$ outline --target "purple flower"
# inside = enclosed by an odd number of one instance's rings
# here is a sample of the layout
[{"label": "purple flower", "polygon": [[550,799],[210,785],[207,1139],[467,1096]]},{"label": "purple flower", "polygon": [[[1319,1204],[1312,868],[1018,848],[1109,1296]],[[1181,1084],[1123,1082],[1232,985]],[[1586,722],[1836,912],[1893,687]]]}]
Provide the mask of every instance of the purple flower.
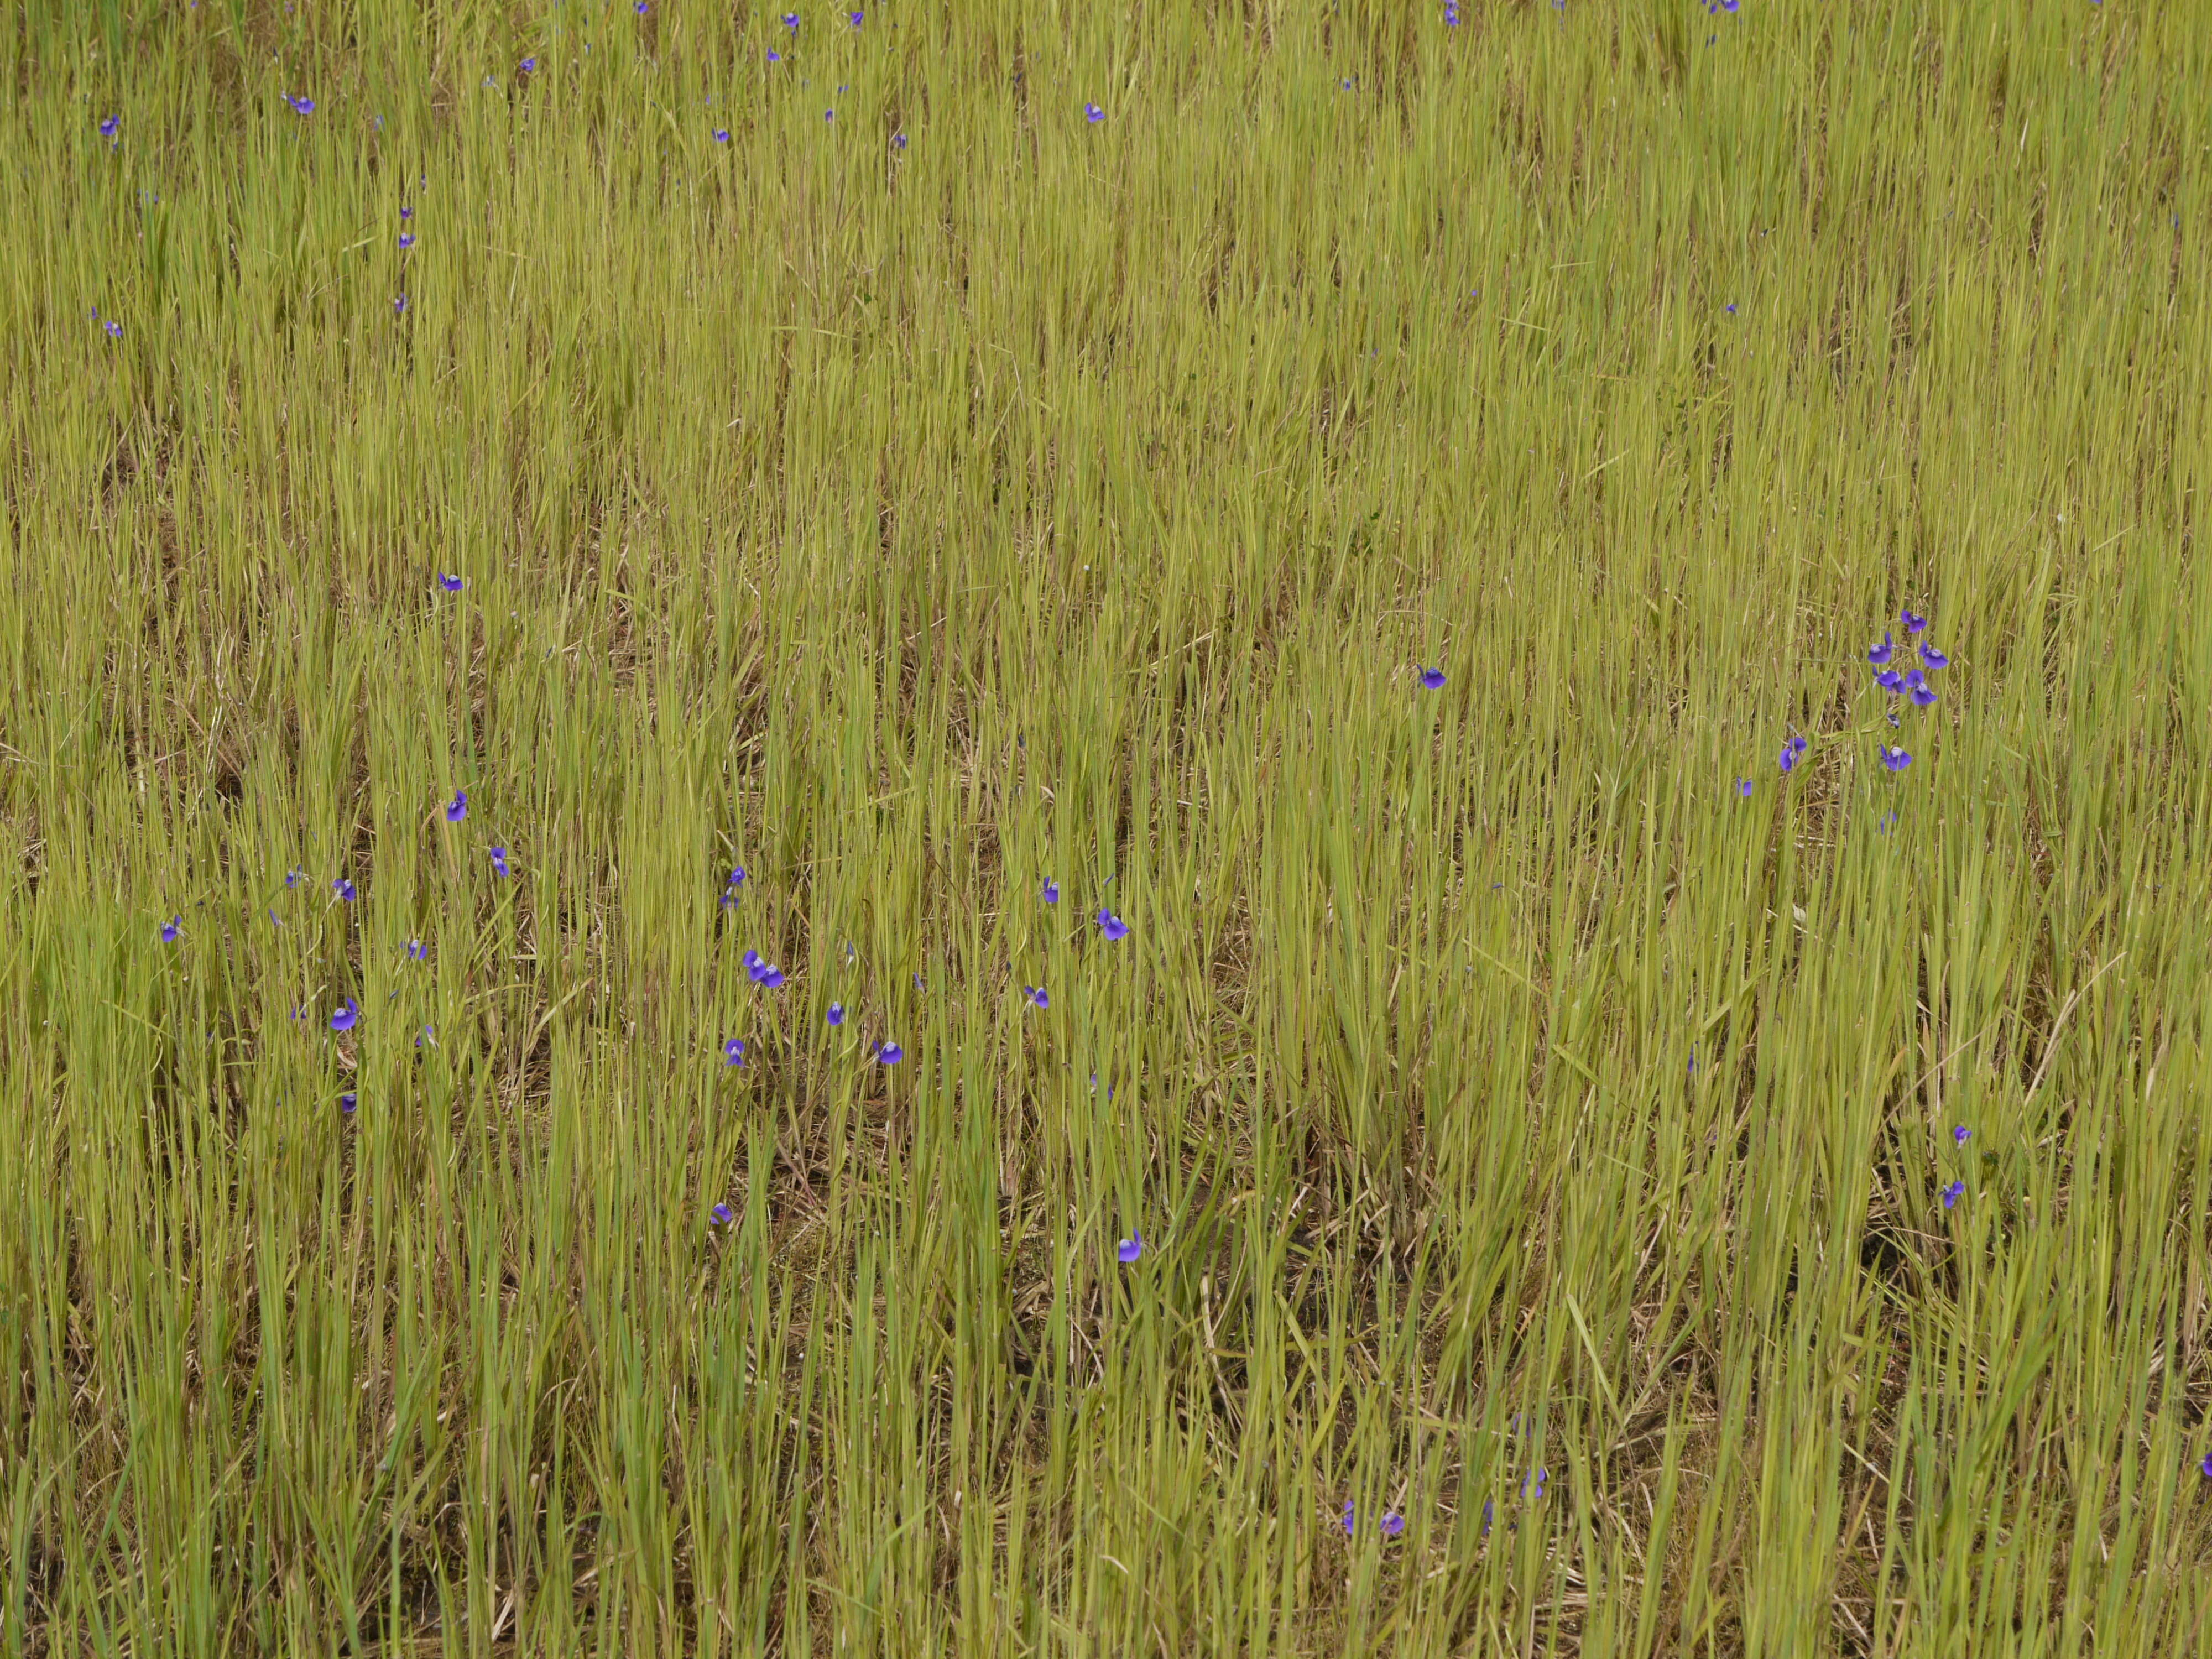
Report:
[{"label": "purple flower", "polygon": [[874,1052],[875,1057],[885,1066],[896,1065],[903,1058],[903,1049],[895,1042],[883,1042],[876,1045]]},{"label": "purple flower", "polygon": [[635,10],[637,15],[641,16],[647,15],[650,9],[648,0],[635,0]]},{"label": "purple flower", "polygon": [[1060,899],[1060,890],[1055,879],[1048,878],[1043,884],[1042,894],[1043,902],[1049,905],[1056,905]]},{"label": "purple flower", "polygon": [[834,122],[834,109],[826,109],[824,112],[825,122]]},{"label": "purple flower", "polygon": [[1133,1264],[1139,1259],[1145,1248],[1140,1231],[1136,1231],[1129,1237],[1120,1241],[1117,1245],[1117,1261],[1124,1265]]},{"label": "purple flower", "polygon": [[1902,772],[1911,764],[1912,757],[1899,747],[1884,745],[1881,750],[1882,762],[1887,768],[1893,772]]},{"label": "purple flower", "polygon": [[464,586],[463,578],[458,574],[440,573],[437,577],[438,585],[443,590],[449,592],[459,592]]},{"label": "purple flower", "polygon": [[724,1043],[722,1049],[725,1066],[740,1066],[744,1064],[745,1046],[742,1040],[732,1037]]},{"label": "purple flower", "polygon": [[432,1047],[437,1047],[434,1024],[426,1024],[420,1033],[416,1035],[414,1040],[414,1047],[418,1051],[422,1048],[426,1042]]},{"label": "purple flower", "polygon": [[780,967],[773,965],[765,965],[756,976],[757,981],[763,988],[773,989],[781,988],[786,981],[786,975]]},{"label": "purple flower", "polygon": [[410,959],[418,963],[426,961],[429,953],[428,946],[418,939],[410,941],[406,948],[406,953]]},{"label": "purple flower", "polygon": [[411,231],[403,229],[398,239],[398,245],[400,250],[404,252],[410,248],[416,242],[416,234]]},{"label": "purple flower", "polygon": [[1954,1144],[1963,1146],[1971,1136],[1972,1131],[1966,1126],[1961,1125],[1954,1127],[1953,1133]]},{"label": "purple flower", "polygon": [[357,1024],[360,1015],[360,1010],[356,1000],[349,997],[331,1015],[329,1023],[331,1030],[343,1033],[353,1030]]},{"label": "purple flower", "polygon": [[1355,1505],[1352,1500],[1347,1499],[1345,1504],[1342,1518],[1343,1529],[1347,1536],[1352,1535],[1354,1530],[1356,1514]]},{"label": "purple flower", "polygon": [[305,875],[304,870],[295,866],[286,876],[284,884],[288,890],[295,889]]},{"label": "purple flower", "polygon": [[1954,1180],[1942,1189],[1943,1207],[1948,1211],[1953,1208],[1966,1192],[1965,1182]]},{"label": "purple flower", "polygon": [[848,19],[851,26],[855,28],[861,27],[864,18],[864,11],[857,9],[848,13]]},{"label": "purple flower", "polygon": [[1455,0],[1449,0],[1444,9],[1443,19],[1445,25],[1449,27],[1455,27],[1461,25],[1460,13]]},{"label": "purple flower", "polygon": [[828,1024],[833,1027],[842,1026],[846,1017],[846,1011],[842,1002],[833,1002],[830,1006],[825,1016]]},{"label": "purple flower", "polygon": [[1917,634],[1925,628],[1927,621],[1926,616],[1916,614],[1907,607],[1901,609],[1899,619],[1909,634]]},{"label": "purple flower", "polygon": [[443,811],[446,821],[449,823],[459,823],[467,817],[467,798],[465,791],[457,790],[456,794]]},{"label": "purple flower", "polygon": [[1048,992],[1044,987],[1032,987],[1025,985],[1022,990],[1026,1000],[1038,1009],[1049,1009],[1050,999]]},{"label": "purple flower", "polygon": [[1903,676],[1895,668],[1886,668],[1875,677],[1876,684],[1893,694],[1902,690],[1905,683]]},{"label": "purple flower", "polygon": [[743,866],[732,868],[727,878],[726,886],[732,889],[740,886],[745,881],[747,873]]},{"label": "purple flower", "polygon": [[1547,1468],[1540,1468],[1524,1479],[1522,1490],[1522,1497],[1526,1500],[1540,1501],[1544,1496],[1544,1487],[1547,1474]]},{"label": "purple flower", "polygon": [[1385,1512],[1381,1522],[1381,1529],[1386,1536],[1395,1537],[1402,1533],[1405,1524],[1403,1516],[1395,1511]]},{"label": "purple flower", "polygon": [[903,132],[895,132],[890,140],[893,149],[903,151],[908,146],[908,137]]},{"label": "purple flower", "polygon": [[350,903],[357,897],[357,889],[350,880],[342,876],[334,879],[331,884],[332,890],[339,899]]},{"label": "purple flower", "polygon": [[408,298],[404,292],[394,296],[393,306],[396,316],[404,315],[408,306]]},{"label": "purple flower", "polygon": [[1911,686],[1909,693],[1911,699],[1917,707],[1929,707],[1938,701],[1938,695],[1923,681]]},{"label": "purple flower", "polygon": [[518,71],[520,75],[533,73],[537,68],[538,59],[533,56],[526,58],[520,62]]},{"label": "purple flower", "polygon": [[112,115],[100,120],[99,124],[99,131],[102,137],[112,138],[116,136],[119,126],[119,118]]},{"label": "purple flower", "polygon": [[1103,108],[1095,103],[1087,102],[1085,106],[1085,112],[1088,122],[1094,125],[1102,122],[1105,118],[1105,112]]},{"label": "purple flower", "polygon": [[1441,667],[1424,667],[1420,669],[1419,676],[1420,683],[1425,689],[1433,690],[1441,689],[1445,684],[1446,676]]},{"label": "purple flower", "polygon": [[1948,657],[1934,647],[1923,644],[1919,648],[1919,654],[1923,665],[1929,670],[1939,670],[1948,666],[1949,661]]},{"label": "purple flower", "polygon": [[783,14],[781,20],[787,27],[794,31],[799,27],[799,16],[796,12]]},{"label": "purple flower", "polygon": [[354,1091],[349,1091],[341,1094],[339,1099],[342,1113],[349,1116],[356,1111],[357,1105],[357,1094]]},{"label": "purple flower", "polygon": [[414,210],[411,206],[403,205],[399,210],[399,216],[404,222],[411,219]]},{"label": "purple flower", "polygon": [[713,132],[713,136],[716,143],[727,144],[730,141],[730,134],[726,129],[715,128]]},{"label": "purple flower", "polygon": [[1739,777],[1735,781],[1736,787],[1740,796],[1748,798],[1753,792],[1753,781],[1747,778]]},{"label": "purple flower", "polygon": [[2212,1452],[2208,1452],[2198,1465],[2201,1473],[2205,1479],[2212,1480]]},{"label": "purple flower", "polygon": [[110,319],[103,325],[105,331],[111,339],[119,339],[123,333],[123,326],[118,320]]},{"label": "purple flower", "polygon": [[767,61],[772,64],[782,61],[781,53],[771,48],[767,51]]},{"label": "purple flower", "polygon": [[287,94],[284,99],[296,114],[303,117],[313,114],[315,107],[313,99],[305,96],[295,96]]},{"label": "purple flower", "polygon": [[509,877],[511,873],[507,861],[507,848],[502,846],[495,846],[489,849],[489,855],[495,874],[502,878]]},{"label": "purple flower", "polygon": [[733,1218],[733,1213],[726,1203],[717,1202],[709,1212],[708,1218],[710,1225],[728,1225]]},{"label": "purple flower", "polygon": [[1886,632],[1884,640],[1881,644],[1869,647],[1866,657],[1869,662],[1877,665],[1884,665],[1891,660],[1893,652],[1891,635]]},{"label": "purple flower", "polygon": [[180,914],[161,926],[160,932],[162,941],[166,944],[173,943],[181,933],[181,918]]},{"label": "purple flower", "polygon": [[1117,941],[1127,936],[1129,931],[1127,925],[1108,908],[1102,908],[1097,914],[1097,920],[1106,939],[1111,941]]}]

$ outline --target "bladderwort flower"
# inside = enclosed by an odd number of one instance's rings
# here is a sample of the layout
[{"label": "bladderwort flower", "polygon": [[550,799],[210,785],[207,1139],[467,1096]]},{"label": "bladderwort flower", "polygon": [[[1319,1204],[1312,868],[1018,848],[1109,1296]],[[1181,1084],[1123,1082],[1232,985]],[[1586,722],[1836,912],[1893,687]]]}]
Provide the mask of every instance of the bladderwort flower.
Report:
[{"label": "bladderwort flower", "polygon": [[888,1066],[896,1065],[903,1058],[904,1051],[896,1042],[879,1042],[874,1048],[874,1057],[883,1065]]},{"label": "bladderwort flower", "polygon": [[1917,669],[1906,676],[1907,693],[1914,704],[1923,708],[1938,702],[1938,696]]},{"label": "bladderwort flower", "polygon": [[286,874],[284,884],[288,890],[295,889],[300,882],[305,878],[306,873],[303,868],[295,866]]},{"label": "bladderwort flower", "polygon": [[124,331],[123,326],[119,320],[109,319],[103,325],[104,331],[110,339],[121,339]]},{"label": "bladderwort flower", "polygon": [[1929,670],[1941,670],[1950,665],[1948,656],[1932,646],[1923,644],[1919,648],[1919,653],[1923,665]]},{"label": "bladderwort flower", "polygon": [[406,953],[410,960],[419,963],[427,961],[429,952],[428,945],[418,939],[410,941],[406,947]]},{"label": "bladderwort flower", "polygon": [[713,137],[715,142],[725,144],[730,143],[730,132],[726,129],[716,128],[713,131]]},{"label": "bladderwort flower", "polygon": [[1869,647],[1867,652],[1867,659],[1870,663],[1879,665],[1889,663],[1893,654],[1893,635],[1886,631],[1884,639],[1879,645]]},{"label": "bladderwort flower", "polygon": [[1903,772],[1911,764],[1913,757],[1900,747],[1884,745],[1881,750],[1882,763],[1887,769],[1893,772]]},{"label": "bladderwort flower", "polygon": [[356,1091],[348,1091],[341,1094],[339,1100],[342,1114],[349,1116],[356,1112],[357,1106],[357,1095]]},{"label": "bladderwort flower", "polygon": [[848,14],[850,25],[856,29],[863,26],[864,10],[856,9]]},{"label": "bladderwort flower", "polygon": [[1741,797],[1747,798],[1753,793],[1753,784],[1752,779],[1738,776],[1735,781],[1736,790]]},{"label": "bladderwort flower", "polygon": [[116,137],[119,127],[119,118],[112,114],[100,120],[98,130],[102,137],[112,138]]},{"label": "bladderwort flower", "polygon": [[1893,694],[1900,692],[1905,687],[1905,678],[1894,667],[1884,669],[1875,676],[1875,684]]},{"label": "bladderwort flower", "polygon": [[742,1039],[730,1038],[721,1046],[725,1066],[742,1066],[744,1061],[745,1046]]},{"label": "bladderwort flower", "polygon": [[507,849],[503,846],[494,846],[489,849],[489,857],[495,874],[501,878],[508,878],[511,874],[507,859]]},{"label": "bladderwort flower", "polygon": [[398,240],[398,246],[403,252],[411,248],[415,244],[416,234],[410,230],[403,230],[399,234]]},{"label": "bladderwort flower", "polygon": [[315,108],[314,100],[307,96],[295,96],[287,94],[284,100],[296,114],[302,117],[312,115]]},{"label": "bladderwort flower", "polygon": [[1446,676],[1441,666],[1434,667],[1422,666],[1419,672],[1419,680],[1423,687],[1431,690],[1441,690],[1446,682]]},{"label": "bladderwort flower", "polygon": [[462,590],[464,584],[463,578],[458,574],[440,573],[437,576],[437,582],[440,588],[447,592],[457,592]]},{"label": "bladderwort flower", "polygon": [[1055,879],[1048,878],[1043,884],[1042,891],[1043,902],[1048,905],[1056,905],[1059,901],[1060,894],[1060,887]]},{"label": "bladderwort flower", "polygon": [[534,73],[538,65],[538,59],[532,56],[522,58],[518,67],[518,74],[526,75]]},{"label": "bladderwort flower", "polygon": [[1900,609],[1899,619],[1909,635],[1919,634],[1927,625],[1927,617],[1912,612],[1908,606]]},{"label": "bladderwort flower", "polygon": [[329,1024],[331,1030],[342,1033],[352,1030],[358,1023],[361,1012],[356,1000],[349,997],[331,1015]]},{"label": "bladderwort flower", "polygon": [[1126,937],[1130,931],[1127,924],[1109,908],[1103,908],[1097,913],[1097,921],[1105,938],[1110,941],[1117,941]]},{"label": "bladderwort flower", "polygon": [[846,1018],[846,1011],[842,1002],[833,1002],[827,1010],[825,1017],[827,1024],[833,1028],[842,1026]]},{"label": "bladderwort flower", "polygon": [[349,879],[342,876],[334,879],[331,884],[332,891],[342,902],[351,902],[357,898],[357,887]]},{"label": "bladderwort flower", "polygon": [[800,20],[799,14],[793,12],[783,14],[781,21],[787,28],[796,31],[799,26]]},{"label": "bladderwort flower", "polygon": [[419,1052],[426,1044],[433,1048],[438,1047],[434,1024],[426,1024],[416,1036],[414,1041],[414,1048]]},{"label": "bladderwort flower", "polygon": [[1794,734],[1785,741],[1779,757],[1779,769],[1785,774],[1790,773],[1808,747],[1808,740],[1801,735]]},{"label": "bladderwort flower", "polygon": [[726,1202],[718,1202],[713,1206],[708,1213],[709,1226],[727,1226],[733,1219],[733,1212]]},{"label": "bladderwort flower", "polygon": [[464,821],[468,814],[467,798],[465,791],[457,790],[453,799],[444,808],[444,816],[448,823],[456,823]]},{"label": "bladderwort flower", "polygon": [[1106,113],[1101,106],[1093,102],[1086,102],[1084,107],[1087,122],[1095,125],[1103,121]]},{"label": "bladderwort flower", "polygon": [[1953,1208],[1965,1194],[1966,1187],[1963,1181],[1954,1180],[1942,1189],[1943,1207],[1948,1211]]},{"label": "bladderwort flower", "polygon": [[1050,1006],[1049,995],[1045,988],[1024,985],[1023,993],[1025,1000],[1038,1009],[1048,1009]]},{"label": "bladderwort flower", "polygon": [[180,913],[161,926],[160,932],[162,943],[173,944],[181,933],[181,917]]},{"label": "bladderwort flower", "polygon": [[1952,1133],[1954,1144],[1962,1147],[1971,1137],[1972,1131],[1966,1126],[1961,1125],[1954,1127]]},{"label": "bladderwort flower", "polygon": [[1547,1475],[1547,1468],[1540,1468],[1524,1479],[1522,1488],[1522,1496],[1524,1501],[1541,1501],[1544,1496],[1544,1488]]},{"label": "bladderwort flower", "polygon": [[1133,1236],[1117,1243],[1117,1261],[1123,1265],[1134,1264],[1141,1256],[1145,1247],[1141,1231],[1133,1231]]},{"label": "bladderwort flower", "polygon": [[1343,1529],[1347,1537],[1352,1535],[1354,1532],[1356,1517],[1356,1507],[1353,1500],[1346,1499],[1341,1518]]},{"label": "bladderwort flower", "polygon": [[2208,1480],[2212,1480],[2212,1452],[2208,1452],[2197,1465],[2203,1476]]},{"label": "bladderwort flower", "polygon": [[1404,1517],[1396,1511],[1386,1511],[1381,1521],[1381,1529],[1386,1536],[1395,1538],[1401,1534],[1405,1526]]},{"label": "bladderwort flower", "polygon": [[908,148],[908,140],[906,135],[902,131],[893,133],[890,142],[893,148],[902,152]]}]

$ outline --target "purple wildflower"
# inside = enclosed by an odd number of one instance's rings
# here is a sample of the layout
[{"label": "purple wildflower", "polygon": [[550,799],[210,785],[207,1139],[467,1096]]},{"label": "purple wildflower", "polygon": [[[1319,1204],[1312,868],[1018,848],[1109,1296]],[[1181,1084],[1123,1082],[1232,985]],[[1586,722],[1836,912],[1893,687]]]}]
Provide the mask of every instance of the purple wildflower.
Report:
[{"label": "purple wildflower", "polygon": [[1953,1136],[1955,1145],[1963,1146],[1971,1136],[1972,1132],[1968,1127],[1961,1125],[1954,1127]]},{"label": "purple wildflower", "polygon": [[1105,112],[1103,108],[1095,103],[1087,102],[1085,106],[1085,112],[1088,122],[1094,125],[1102,122],[1105,118]]},{"label": "purple wildflower", "polygon": [[1949,661],[1948,657],[1934,647],[1923,644],[1919,648],[1919,654],[1924,666],[1930,670],[1940,670],[1948,666]]},{"label": "purple wildflower", "polygon": [[350,902],[357,898],[357,887],[349,879],[342,876],[334,879],[331,884],[332,890],[342,902]]},{"label": "purple wildflower", "polygon": [[1422,666],[1419,674],[1420,684],[1426,689],[1432,690],[1442,689],[1446,681],[1446,677],[1442,668]]},{"label": "purple wildflower", "polygon": [[449,823],[459,823],[467,817],[467,798],[465,791],[457,790],[455,795],[444,809],[445,820]]},{"label": "purple wildflower", "polygon": [[1055,879],[1048,878],[1043,884],[1042,892],[1043,902],[1049,905],[1056,905],[1060,899],[1060,890]]},{"label": "purple wildflower", "polygon": [[349,1031],[357,1024],[361,1011],[356,1000],[349,997],[331,1015],[329,1023],[331,1030],[341,1033]]},{"label": "purple wildflower", "polygon": [[733,1220],[733,1213],[727,1203],[717,1202],[709,1212],[708,1218],[710,1225],[727,1225]]},{"label": "purple wildflower", "polygon": [[1911,764],[1912,757],[1899,747],[1884,745],[1881,750],[1882,762],[1886,768],[1894,772],[1902,772]]},{"label": "purple wildflower", "polygon": [[896,1065],[903,1057],[903,1049],[895,1042],[881,1042],[875,1046],[875,1057],[885,1066]]},{"label": "purple wildflower", "polygon": [[724,1043],[722,1049],[726,1066],[741,1066],[744,1061],[745,1045],[742,1040],[732,1037]]},{"label": "purple wildflower", "polygon": [[1108,908],[1102,908],[1097,914],[1097,921],[1106,939],[1111,941],[1117,941],[1127,936],[1130,930],[1126,923]]},{"label": "purple wildflower", "polygon": [[1144,1243],[1140,1231],[1136,1231],[1129,1237],[1120,1241],[1117,1245],[1117,1261],[1124,1265],[1133,1264],[1139,1259],[1143,1252]]},{"label": "purple wildflower", "polygon": [[846,1015],[845,1008],[841,1002],[833,1002],[829,1008],[825,1017],[828,1024],[834,1028],[840,1026],[843,1024]]},{"label": "purple wildflower", "polygon": [[1901,608],[1899,619],[1909,635],[1917,635],[1926,627],[1927,617],[1912,612],[1908,607]]},{"label": "purple wildflower", "polygon": [[1942,1200],[1944,1207],[1947,1211],[1952,1209],[1964,1194],[1966,1190],[1965,1183],[1961,1181],[1954,1180],[1942,1189]]},{"label": "purple wildflower", "polygon": [[440,573],[437,577],[438,585],[444,592],[460,592],[464,585],[463,578],[458,574]]},{"label": "purple wildflower", "polygon": [[509,877],[511,873],[507,860],[507,848],[503,846],[495,846],[489,849],[489,855],[495,874],[502,878]]},{"label": "purple wildflower", "polygon": [[165,944],[175,942],[181,932],[181,918],[180,914],[161,926],[160,936]]}]

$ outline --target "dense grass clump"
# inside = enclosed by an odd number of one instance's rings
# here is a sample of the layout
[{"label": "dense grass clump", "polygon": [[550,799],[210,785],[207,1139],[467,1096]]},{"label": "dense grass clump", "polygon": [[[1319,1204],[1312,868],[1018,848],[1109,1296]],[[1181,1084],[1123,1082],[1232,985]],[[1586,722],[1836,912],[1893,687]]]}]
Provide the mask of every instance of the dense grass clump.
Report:
[{"label": "dense grass clump", "polygon": [[2212,580],[2194,537],[2207,486],[2212,36],[2187,5],[1572,0],[1570,4],[908,0],[796,15],[708,0],[20,4],[0,31],[0,1653],[2181,1655],[2211,1638],[2207,1251]]}]

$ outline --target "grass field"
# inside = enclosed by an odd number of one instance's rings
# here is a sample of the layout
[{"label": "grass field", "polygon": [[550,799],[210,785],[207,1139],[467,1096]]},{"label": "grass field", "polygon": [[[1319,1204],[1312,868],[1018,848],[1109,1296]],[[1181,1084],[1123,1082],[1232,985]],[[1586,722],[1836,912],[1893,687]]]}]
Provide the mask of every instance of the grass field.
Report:
[{"label": "grass field", "polygon": [[[890,0],[864,13],[712,3],[20,0],[0,28],[0,1654],[2181,1656],[2212,1644],[2207,1008],[2212,1008],[2212,580],[2195,538],[2207,487],[2212,34],[2190,5],[1955,0],[1368,3]],[[1940,647],[1929,705],[1875,683],[1885,636],[1897,672]]]}]

